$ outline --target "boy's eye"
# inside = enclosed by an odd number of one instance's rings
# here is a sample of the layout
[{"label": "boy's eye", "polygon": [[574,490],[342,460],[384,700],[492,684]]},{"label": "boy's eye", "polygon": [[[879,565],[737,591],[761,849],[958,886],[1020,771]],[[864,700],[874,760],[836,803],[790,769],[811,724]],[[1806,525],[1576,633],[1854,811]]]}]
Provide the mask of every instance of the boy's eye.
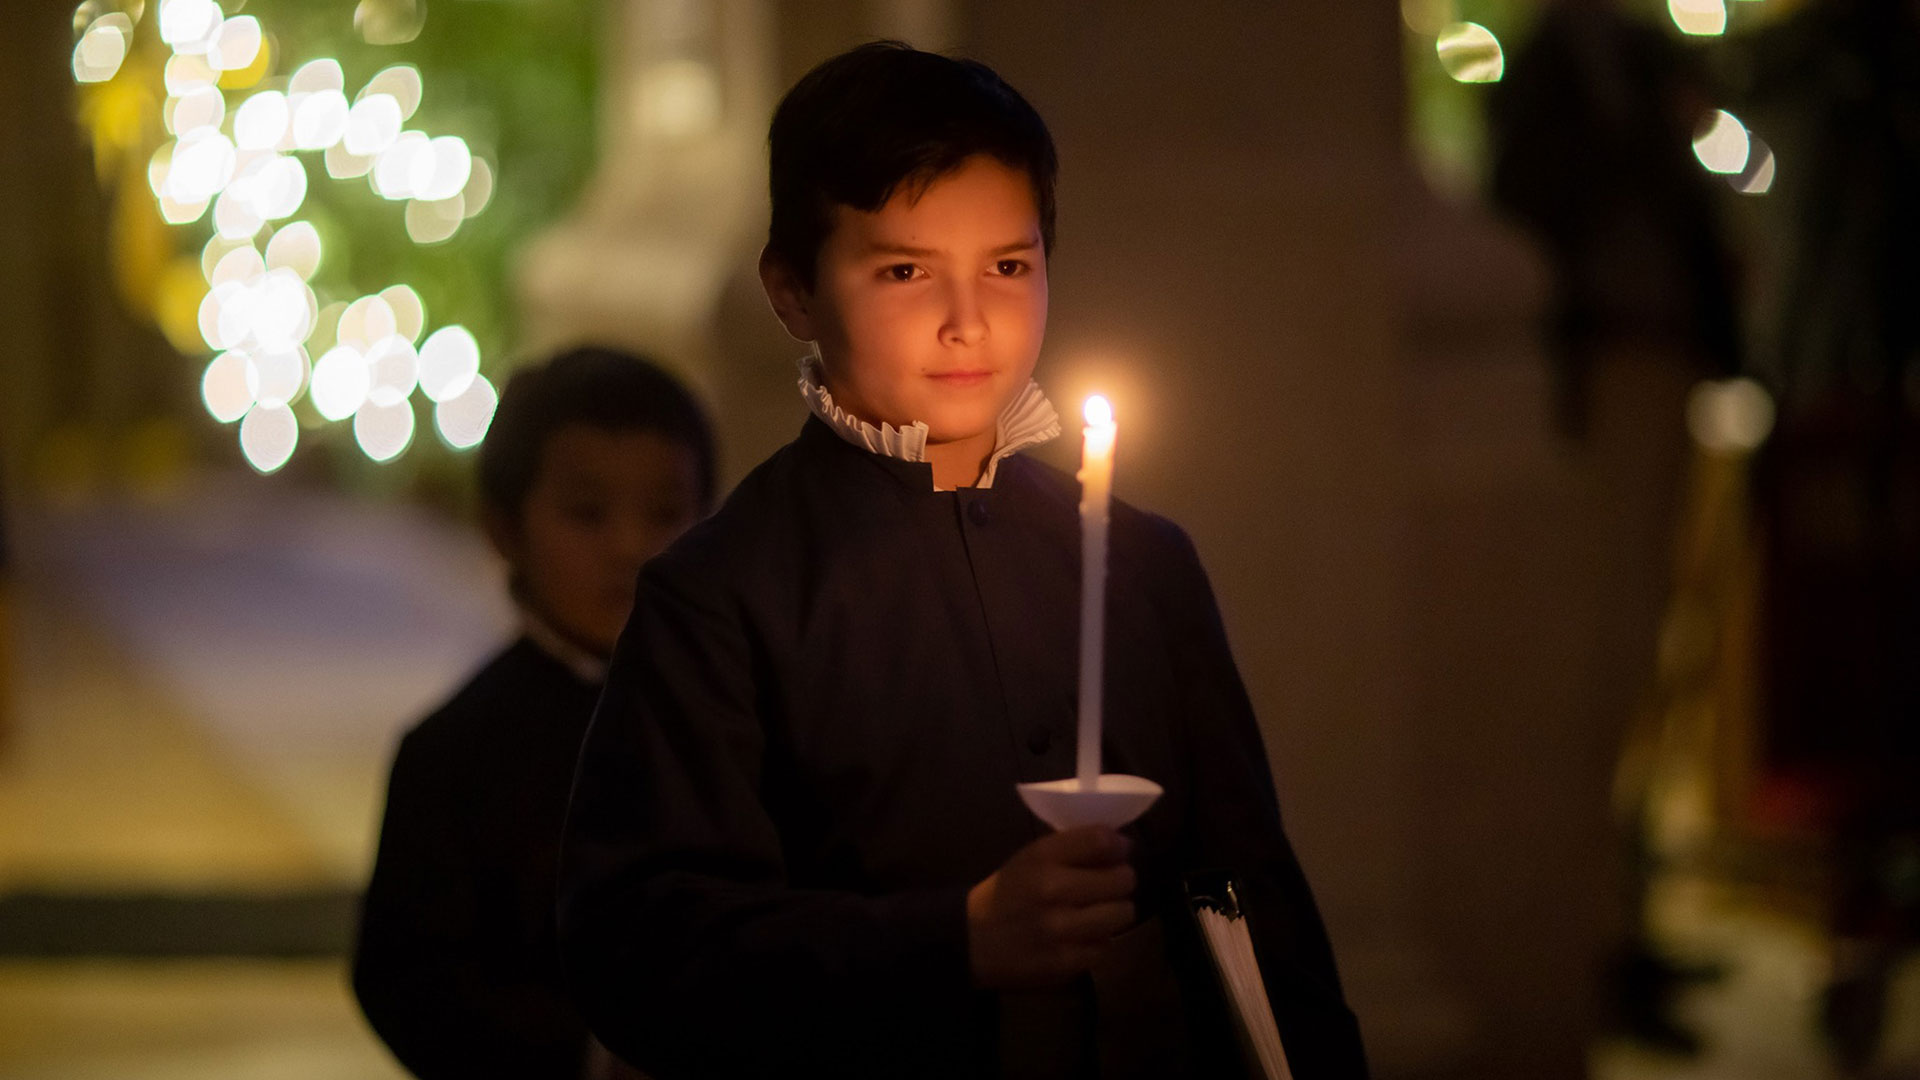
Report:
[{"label": "boy's eye", "polygon": [[995,268],[1000,275],[1007,277],[1016,277],[1025,274],[1029,268],[1027,263],[1021,260],[1013,259],[1004,259],[997,262]]},{"label": "boy's eye", "polygon": [[882,272],[883,276],[889,280],[900,282],[910,281],[919,275],[919,267],[914,264],[905,263],[891,265],[884,268]]}]

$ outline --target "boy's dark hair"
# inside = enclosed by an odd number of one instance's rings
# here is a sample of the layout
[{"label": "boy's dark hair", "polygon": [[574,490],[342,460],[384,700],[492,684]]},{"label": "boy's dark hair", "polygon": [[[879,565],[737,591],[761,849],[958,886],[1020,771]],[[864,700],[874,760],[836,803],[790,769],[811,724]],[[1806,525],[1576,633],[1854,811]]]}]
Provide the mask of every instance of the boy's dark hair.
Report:
[{"label": "boy's dark hair", "polygon": [[818,253],[830,230],[836,203],[872,213],[904,186],[914,193],[981,153],[1028,173],[1034,191],[1044,248],[1051,253],[1054,237],[1057,156],[1050,133],[1033,106],[986,65],[916,50],[900,42],[878,41],[857,47],[817,65],[784,96],[774,115],[769,135],[771,215],[768,250],[812,289]]},{"label": "boy's dark hair", "polygon": [[632,354],[605,347],[580,347],[558,354],[546,362],[517,371],[507,382],[478,458],[479,485],[483,504],[517,522],[549,439],[564,426],[581,425],[614,432],[653,431],[695,453],[701,508],[711,505],[715,481],[715,444],[706,413],[685,386],[655,363]]}]

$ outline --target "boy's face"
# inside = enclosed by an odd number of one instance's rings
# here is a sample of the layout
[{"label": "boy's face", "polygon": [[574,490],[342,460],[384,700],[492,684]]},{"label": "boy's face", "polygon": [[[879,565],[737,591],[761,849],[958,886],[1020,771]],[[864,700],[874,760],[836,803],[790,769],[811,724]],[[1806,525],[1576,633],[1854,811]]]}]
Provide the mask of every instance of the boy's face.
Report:
[{"label": "boy's face", "polygon": [[548,438],[517,522],[491,518],[489,534],[521,584],[523,601],[540,618],[569,641],[600,656],[609,656],[630,612],[640,565],[663,549],[700,517],[699,463],[695,452],[654,431],[615,431],[577,424],[562,427]]},{"label": "boy's face", "polygon": [[987,156],[976,156],[917,193],[900,191],[875,213],[836,206],[835,225],[819,252],[814,289],[807,291],[779,264],[763,259],[763,278],[774,307],[793,336],[818,343],[827,384],[838,405],[864,420],[901,425],[924,420],[935,444],[992,437],[999,412],[1029,381],[1041,348],[1048,306],[1047,270],[1035,197],[1027,174]]}]

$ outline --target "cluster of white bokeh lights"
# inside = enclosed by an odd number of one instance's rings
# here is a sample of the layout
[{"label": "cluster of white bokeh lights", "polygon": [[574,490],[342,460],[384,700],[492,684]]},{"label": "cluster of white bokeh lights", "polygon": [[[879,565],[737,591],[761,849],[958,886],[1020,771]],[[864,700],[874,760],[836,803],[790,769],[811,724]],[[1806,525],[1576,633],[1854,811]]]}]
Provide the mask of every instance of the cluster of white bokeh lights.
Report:
[{"label": "cluster of white bokeh lights", "polygon": [[[261,80],[235,105],[219,85],[223,73],[250,70],[268,45],[258,20],[248,15],[227,16],[216,0],[158,0],[158,36],[169,49],[162,120],[170,138],[151,157],[146,176],[165,222],[186,227],[210,216],[214,234],[200,261],[208,289],[198,311],[199,332],[214,355],[202,374],[202,399],[211,416],[237,426],[242,454],[255,469],[268,474],[284,466],[298,446],[302,425],[292,407],[304,397],[323,423],[350,423],[355,443],[374,462],[394,461],[414,442],[416,395],[432,406],[435,428],[449,447],[468,449],[483,440],[499,398],[482,374],[478,345],[466,328],[448,324],[428,333],[426,311],[416,291],[403,283],[324,308],[310,283],[324,258],[319,231],[298,217],[308,194],[309,172],[299,153],[318,153],[328,177],[340,182],[364,177],[376,195],[406,205],[400,221],[416,244],[441,243],[486,206],[493,192],[493,171],[457,136],[436,136],[406,127],[425,95],[420,72],[401,63],[376,72],[349,100],[344,70],[334,58],[315,59],[296,67],[285,80]],[[107,82],[121,72],[142,10],[101,12],[98,0],[88,0],[75,13],[74,78],[81,83]]]}]

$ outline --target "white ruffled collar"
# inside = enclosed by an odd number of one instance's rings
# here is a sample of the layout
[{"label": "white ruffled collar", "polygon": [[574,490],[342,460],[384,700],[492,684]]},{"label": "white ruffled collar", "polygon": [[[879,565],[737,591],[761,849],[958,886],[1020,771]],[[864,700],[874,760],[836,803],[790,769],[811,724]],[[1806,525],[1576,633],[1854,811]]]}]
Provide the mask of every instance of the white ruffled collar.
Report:
[{"label": "white ruffled collar", "polygon": [[[799,390],[810,410],[845,441],[877,454],[911,462],[925,462],[928,425],[920,420],[899,428],[885,422],[878,426],[857,417],[836,405],[820,377],[820,361],[815,354],[800,358]],[[1057,413],[1036,382],[1032,381],[1003,409],[996,422],[996,445],[976,486],[991,488],[999,463],[1008,456],[1057,437],[1063,430]]]}]

